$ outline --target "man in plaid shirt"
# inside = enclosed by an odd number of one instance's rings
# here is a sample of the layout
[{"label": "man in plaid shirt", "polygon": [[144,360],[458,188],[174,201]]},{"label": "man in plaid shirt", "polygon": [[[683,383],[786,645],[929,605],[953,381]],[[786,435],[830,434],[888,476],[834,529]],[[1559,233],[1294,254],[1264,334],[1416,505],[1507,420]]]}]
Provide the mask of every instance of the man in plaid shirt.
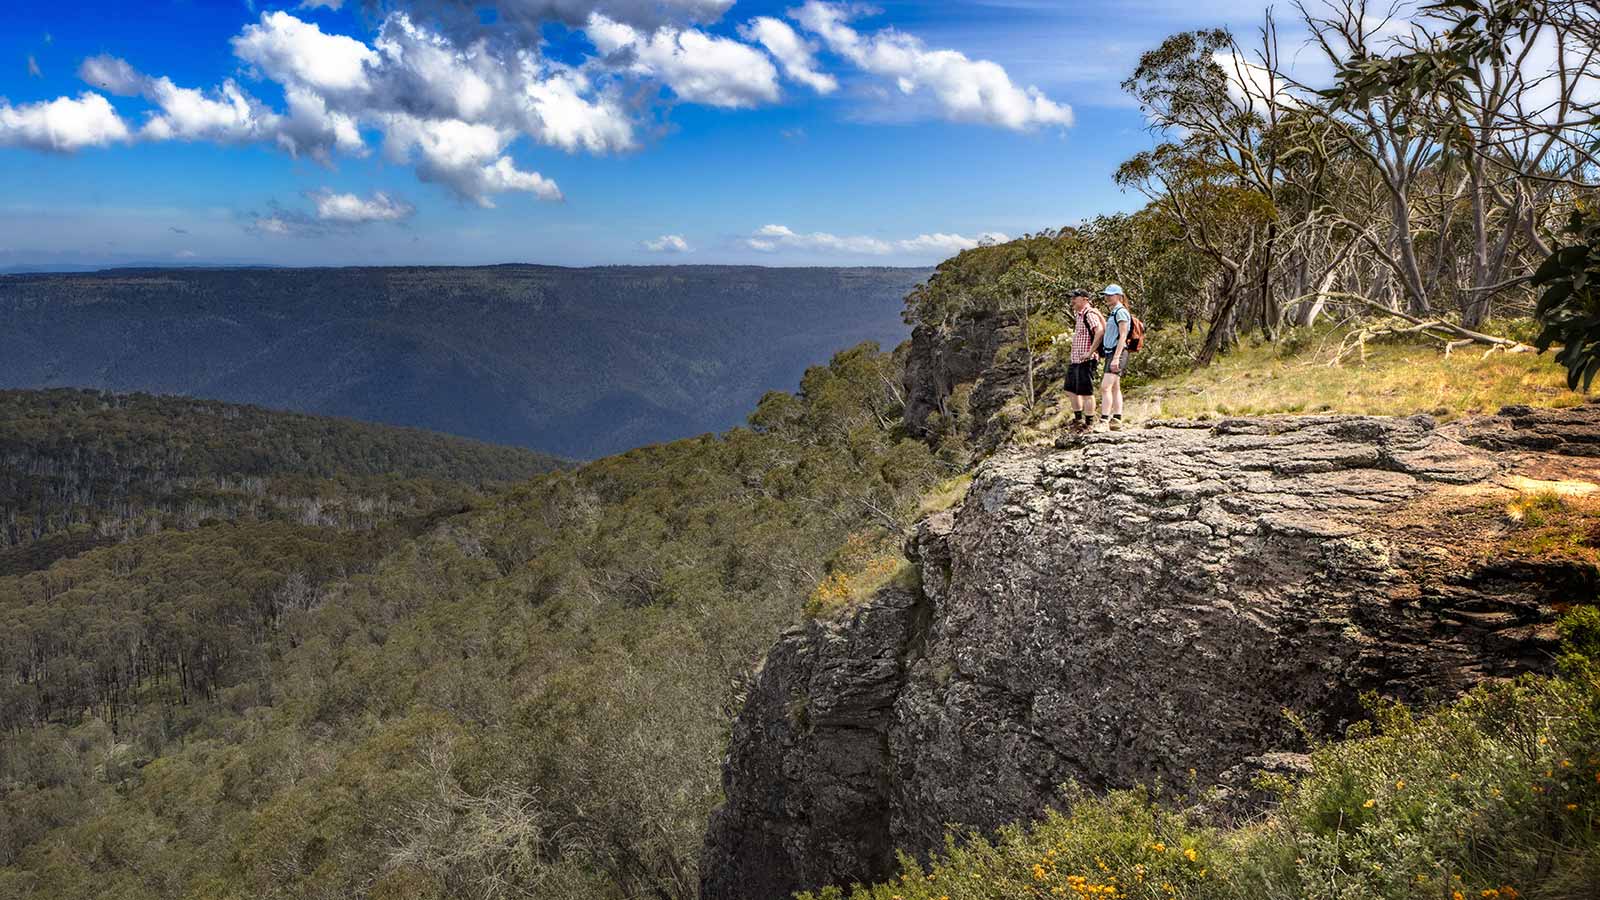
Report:
[{"label": "man in plaid shirt", "polygon": [[1082,289],[1075,289],[1068,294],[1075,321],[1071,339],[1065,385],[1074,411],[1072,429],[1080,431],[1088,429],[1093,423],[1096,410],[1095,387],[1098,366],[1099,348],[1105,326],[1104,318],[1090,303],[1090,292]]}]

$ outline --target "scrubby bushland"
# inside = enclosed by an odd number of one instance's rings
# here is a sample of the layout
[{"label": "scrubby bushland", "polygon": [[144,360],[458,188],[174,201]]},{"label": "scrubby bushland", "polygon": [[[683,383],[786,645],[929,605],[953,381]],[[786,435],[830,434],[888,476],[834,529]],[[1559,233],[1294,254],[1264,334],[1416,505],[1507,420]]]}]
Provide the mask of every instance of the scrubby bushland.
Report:
[{"label": "scrubby bushland", "polygon": [[719,765],[732,715],[766,646],[794,617],[848,537],[875,548],[911,521],[925,492],[944,476],[926,446],[901,433],[897,357],[864,344],[806,372],[798,393],[767,395],[745,429],[638,450],[532,480],[459,511],[361,534],[301,525],[210,523],[191,531],[138,538],[29,575],[0,578],[0,700],[11,715],[0,737],[0,896],[78,897],[694,897],[704,822],[720,795]]}]

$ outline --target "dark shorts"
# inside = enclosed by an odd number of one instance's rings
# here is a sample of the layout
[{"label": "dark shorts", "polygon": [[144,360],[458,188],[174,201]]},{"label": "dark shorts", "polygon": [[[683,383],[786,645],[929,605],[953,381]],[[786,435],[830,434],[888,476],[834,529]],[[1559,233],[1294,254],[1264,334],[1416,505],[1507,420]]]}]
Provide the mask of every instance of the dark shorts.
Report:
[{"label": "dark shorts", "polygon": [[1106,374],[1110,375],[1114,374],[1119,377],[1127,376],[1131,359],[1131,352],[1124,348],[1121,358],[1121,371],[1116,373],[1110,372],[1110,358],[1114,352],[1114,348],[1109,349],[1102,347],[1100,351],[1101,357],[1106,362]]},{"label": "dark shorts", "polygon": [[1066,371],[1065,386],[1068,393],[1081,396],[1092,396],[1095,391],[1095,382],[1098,372],[1098,360],[1092,358],[1080,363],[1069,363]]}]

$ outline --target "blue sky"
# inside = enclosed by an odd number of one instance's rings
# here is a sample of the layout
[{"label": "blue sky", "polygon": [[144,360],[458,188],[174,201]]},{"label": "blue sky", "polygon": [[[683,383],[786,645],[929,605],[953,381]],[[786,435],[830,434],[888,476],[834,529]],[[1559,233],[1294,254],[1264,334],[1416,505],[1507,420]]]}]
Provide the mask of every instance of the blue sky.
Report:
[{"label": "blue sky", "polygon": [[1223,24],[1249,28],[1262,9],[1205,0],[1067,4],[1026,0],[846,4],[710,0],[416,0],[288,3],[164,0],[143,4],[10,0],[0,18],[0,266],[28,263],[249,262],[303,265],[533,262],[576,265],[612,263],[929,264],[985,236],[1015,235],[1138,204],[1109,181],[1116,164],[1149,143],[1141,117],[1116,86],[1143,52],[1176,30]]}]

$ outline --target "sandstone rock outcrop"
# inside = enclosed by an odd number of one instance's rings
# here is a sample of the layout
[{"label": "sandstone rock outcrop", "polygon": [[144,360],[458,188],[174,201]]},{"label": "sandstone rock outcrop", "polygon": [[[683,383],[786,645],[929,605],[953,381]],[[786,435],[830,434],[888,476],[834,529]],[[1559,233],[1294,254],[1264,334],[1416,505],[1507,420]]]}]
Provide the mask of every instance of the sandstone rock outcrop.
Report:
[{"label": "sandstone rock outcrop", "polygon": [[1298,417],[1167,425],[1000,452],[981,467],[963,504],[923,522],[911,545],[923,588],[887,590],[843,621],[810,623],[787,632],[772,650],[736,727],[725,769],[726,803],[712,820],[702,867],[704,900],[763,900],[826,884],[880,879],[891,873],[895,848],[919,852],[940,846],[947,823],[986,829],[1037,815],[1070,779],[1096,790],[1143,783],[1238,780],[1239,765],[1302,745],[1283,710],[1295,710],[1314,731],[1332,736],[1363,715],[1362,692],[1373,691],[1414,703],[1447,698],[1480,681],[1549,667],[1555,603],[1595,601],[1594,570],[1507,552],[1505,502],[1531,483],[1584,491],[1600,478],[1600,406],[1562,412],[1521,410],[1441,429],[1430,418]]}]

